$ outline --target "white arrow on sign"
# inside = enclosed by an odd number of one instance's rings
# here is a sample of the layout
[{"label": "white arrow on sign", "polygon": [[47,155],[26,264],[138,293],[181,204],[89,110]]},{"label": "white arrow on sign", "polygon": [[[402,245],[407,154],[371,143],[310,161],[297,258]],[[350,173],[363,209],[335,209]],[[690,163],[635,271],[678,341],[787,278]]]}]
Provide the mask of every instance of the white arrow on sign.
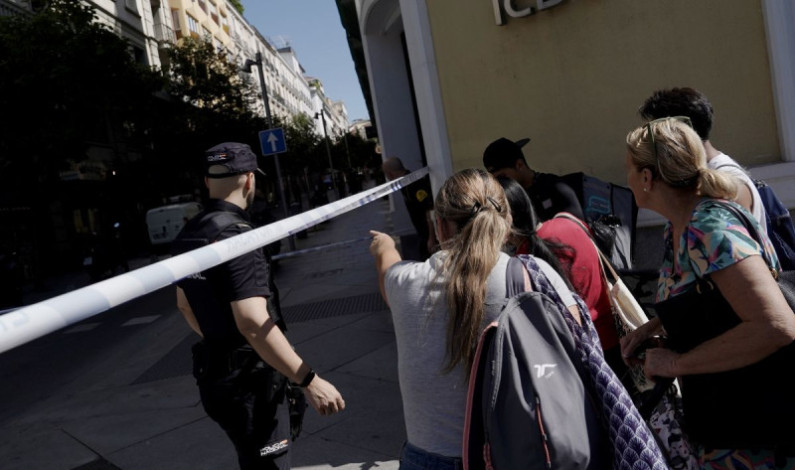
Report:
[{"label": "white arrow on sign", "polygon": [[276,144],[279,140],[275,135],[274,133],[269,133],[269,135],[267,139],[267,141],[271,146],[271,151],[275,153],[277,149]]}]

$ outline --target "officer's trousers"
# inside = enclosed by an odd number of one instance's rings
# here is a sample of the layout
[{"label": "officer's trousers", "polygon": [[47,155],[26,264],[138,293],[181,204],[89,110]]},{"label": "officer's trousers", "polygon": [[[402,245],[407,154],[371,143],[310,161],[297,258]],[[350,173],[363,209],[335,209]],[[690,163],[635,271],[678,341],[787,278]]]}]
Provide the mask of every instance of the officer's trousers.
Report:
[{"label": "officer's trousers", "polygon": [[[216,421],[227,434],[235,446],[241,470],[277,469],[286,470],[290,468],[289,449],[291,445],[289,412],[285,392],[286,378],[256,357],[253,362],[247,361],[239,368],[234,368],[222,377],[197,377],[202,404],[209,417]],[[198,367],[197,360],[205,362],[194,354],[194,376],[202,369]]]}]

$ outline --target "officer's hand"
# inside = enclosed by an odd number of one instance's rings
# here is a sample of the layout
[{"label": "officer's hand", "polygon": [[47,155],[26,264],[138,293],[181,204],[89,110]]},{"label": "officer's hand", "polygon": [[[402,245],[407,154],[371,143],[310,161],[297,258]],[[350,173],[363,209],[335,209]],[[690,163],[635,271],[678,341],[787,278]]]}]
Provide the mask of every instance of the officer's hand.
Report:
[{"label": "officer's hand", "polygon": [[342,411],[345,407],[345,403],[341,395],[334,385],[316,375],[309,385],[303,390],[309,403],[316,411],[319,415],[330,415]]}]

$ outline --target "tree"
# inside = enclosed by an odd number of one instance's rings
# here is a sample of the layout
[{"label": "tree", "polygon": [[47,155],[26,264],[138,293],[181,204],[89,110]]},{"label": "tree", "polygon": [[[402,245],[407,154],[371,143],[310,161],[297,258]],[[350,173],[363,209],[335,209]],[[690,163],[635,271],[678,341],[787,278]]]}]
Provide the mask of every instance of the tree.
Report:
[{"label": "tree", "polygon": [[244,8],[240,0],[229,0],[233,7],[234,7],[242,16],[244,12]]},{"label": "tree", "polygon": [[107,142],[115,139],[112,133],[133,134],[137,131],[133,125],[144,103],[161,84],[158,76],[134,61],[127,43],[97,21],[93,7],[78,0],[52,0],[46,8],[31,16],[0,17],[0,107],[9,118],[0,131],[0,167],[6,175],[13,174],[12,182],[22,183],[26,176],[35,175],[40,182],[56,176],[59,171],[67,168],[69,162],[84,160],[88,142]]},{"label": "tree", "polygon": [[371,168],[378,168],[381,164],[381,157],[375,151],[376,142],[369,140],[365,140],[357,133],[353,133],[349,132],[340,137],[334,144],[332,151],[334,156],[335,168],[338,163],[348,169],[350,161],[350,168],[354,169]]},{"label": "tree", "polygon": [[241,77],[239,67],[224,54],[218,52],[210,41],[187,37],[169,49],[169,62],[166,72],[171,79],[167,89],[170,94],[197,108],[208,110],[220,117],[235,118],[251,114],[252,106],[257,94],[251,82]]},{"label": "tree", "polygon": [[[78,191],[67,192],[70,184],[61,180],[61,172],[86,159],[89,149],[101,149],[109,160],[124,159],[130,150],[146,139],[146,128],[139,124],[148,112],[154,91],[163,87],[160,76],[134,60],[127,43],[98,21],[92,5],[78,0],[53,0],[37,7],[35,14],[0,17],[0,108],[6,117],[0,131],[0,190],[3,206],[28,208],[29,216],[16,219],[11,223],[4,219],[3,243],[24,243],[24,249],[38,257],[42,266],[53,267],[57,261],[56,242],[61,242],[64,256],[76,251],[68,239],[53,237],[55,227],[67,232],[74,227],[68,221],[76,200],[91,201],[91,210],[120,203],[103,192],[110,184],[102,186],[97,181],[85,181]],[[35,271],[37,263],[33,260],[26,260]]]}]

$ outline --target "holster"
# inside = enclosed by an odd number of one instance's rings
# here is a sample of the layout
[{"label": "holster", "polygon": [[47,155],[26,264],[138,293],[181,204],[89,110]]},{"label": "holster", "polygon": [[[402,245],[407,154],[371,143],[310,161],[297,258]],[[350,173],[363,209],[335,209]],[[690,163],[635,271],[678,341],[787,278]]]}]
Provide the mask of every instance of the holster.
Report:
[{"label": "holster", "polygon": [[210,346],[204,341],[200,341],[192,346],[193,364],[193,376],[200,382],[237,379],[246,380],[257,378],[261,380],[266,376],[271,376],[278,381],[286,380],[281,374],[263,361],[250,345],[245,345],[233,348]]}]

